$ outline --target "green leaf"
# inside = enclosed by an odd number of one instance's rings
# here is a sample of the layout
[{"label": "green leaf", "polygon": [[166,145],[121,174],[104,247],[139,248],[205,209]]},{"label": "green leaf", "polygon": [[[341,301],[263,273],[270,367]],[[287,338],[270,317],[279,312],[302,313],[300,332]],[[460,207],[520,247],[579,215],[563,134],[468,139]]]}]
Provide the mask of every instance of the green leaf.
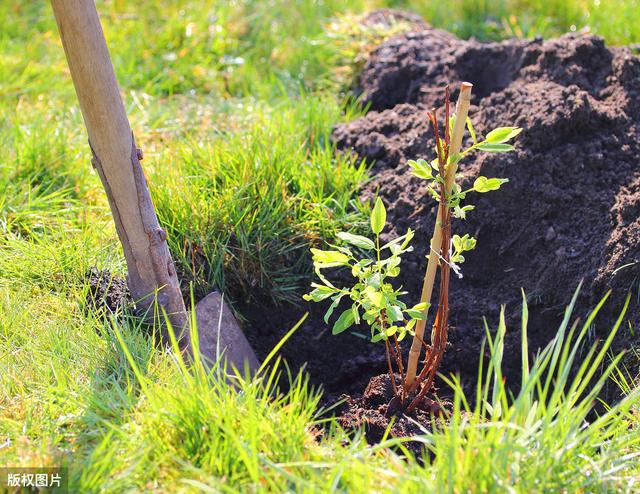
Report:
[{"label": "green leaf", "polygon": [[398,328],[397,326],[392,326],[388,328],[387,328],[385,332],[386,336],[389,337],[393,336],[397,332]]},{"label": "green leaf", "polygon": [[392,240],[387,243],[381,247],[381,250],[386,249],[392,249],[393,246],[401,243],[399,251],[395,251],[400,253],[408,247],[415,234],[415,232],[410,228],[408,228],[407,233]]},{"label": "green leaf", "polygon": [[388,308],[388,314],[391,320],[394,321],[403,321],[404,317],[402,311],[400,307],[395,305],[393,305]]},{"label": "green leaf", "polygon": [[374,242],[370,239],[366,237],[359,235],[352,234],[345,232],[339,232],[336,236],[344,242],[365,250],[371,250],[375,248]]},{"label": "green leaf", "polygon": [[386,222],[386,210],[382,200],[378,197],[372,211],[370,220],[373,233],[377,235],[382,231]]},{"label": "green leaf", "polygon": [[393,256],[397,256],[401,255],[402,251],[402,249],[400,245],[396,244],[393,244],[389,246],[389,250],[391,251],[391,255]]},{"label": "green leaf", "polygon": [[353,256],[351,249],[345,246],[332,245],[330,244],[331,247],[335,247],[335,249],[339,251],[348,256]]},{"label": "green leaf", "polygon": [[492,143],[504,143],[510,140],[514,137],[521,133],[522,128],[514,127],[500,127],[491,131],[486,137],[485,142]]},{"label": "green leaf", "polygon": [[387,276],[392,277],[397,277],[400,273],[400,268],[396,266],[388,268],[387,272]]},{"label": "green leaf", "polygon": [[333,302],[332,303],[325,314],[324,319],[324,323],[328,324],[330,318],[335,309],[339,304],[344,294],[340,294],[332,298]]},{"label": "green leaf", "polygon": [[432,197],[435,201],[439,202],[440,197],[439,196],[439,192],[435,190],[435,189],[431,187],[427,187],[427,191]]},{"label": "green leaf", "polygon": [[[462,254],[463,252],[473,250],[476,245],[476,239],[472,237],[468,234],[466,234],[461,237],[458,235],[453,235],[452,239],[452,243],[454,248],[454,252],[451,256],[451,263],[462,263],[466,260]],[[459,273],[456,271],[457,275]]]},{"label": "green leaf", "polygon": [[419,178],[430,180],[434,178],[433,174],[433,170],[431,166],[423,159],[416,160],[410,160],[406,163],[411,167],[413,174]]},{"label": "green leaf", "polygon": [[370,309],[364,312],[363,318],[370,326],[375,322],[377,318],[378,312],[376,309]]},{"label": "green leaf", "polygon": [[415,233],[414,232],[411,228],[408,228],[406,235],[405,233],[405,238],[401,246],[401,249],[406,249],[413,238]]},{"label": "green leaf", "polygon": [[399,266],[402,260],[400,256],[395,255],[391,255],[393,256],[387,258],[387,259],[381,261],[380,265],[385,266],[388,268]]},{"label": "green leaf", "polygon": [[367,297],[373,305],[377,308],[384,308],[386,305],[386,301],[383,292],[377,290],[370,286],[364,291]]},{"label": "green leaf", "polygon": [[499,153],[509,152],[515,149],[513,145],[509,144],[495,143],[491,143],[485,142],[478,145],[478,149],[483,151]]},{"label": "green leaf", "polygon": [[341,252],[337,251],[326,251],[318,249],[312,248],[310,249],[313,256],[313,261],[320,267],[331,267],[340,266],[348,264],[349,257],[345,254]]},{"label": "green leaf", "polygon": [[407,332],[413,332],[413,329],[416,325],[418,319],[416,318],[411,318],[407,323],[404,329],[406,333]]},{"label": "green leaf", "polygon": [[461,254],[458,253],[451,256],[451,259],[450,259],[452,263],[461,264],[465,262],[465,257]]},{"label": "green leaf", "polygon": [[377,272],[376,272],[372,274],[367,278],[368,288],[369,289],[379,289],[382,282],[382,277],[381,273]]},{"label": "green leaf", "polygon": [[312,286],[317,287],[307,295],[306,293],[303,297],[304,300],[309,301],[319,302],[328,298],[332,295],[336,293],[336,289],[314,283],[312,283]]},{"label": "green leaf", "polygon": [[467,235],[466,234],[463,238],[463,247],[465,251],[469,251],[474,249],[476,246],[476,239]]},{"label": "green leaf", "polygon": [[486,177],[480,175],[474,182],[473,186],[473,190],[477,192],[483,193],[494,190],[498,190],[501,186],[503,184],[508,182],[508,179],[494,178],[487,179]]},{"label": "green leaf", "polygon": [[413,319],[418,320],[422,320],[426,319],[426,309],[431,305],[425,302],[417,304],[410,309],[408,309],[404,312],[408,315]]},{"label": "green leaf", "polygon": [[384,339],[386,340],[386,335],[379,333],[377,333],[372,336],[371,341],[375,343],[380,341]]},{"label": "green leaf", "polygon": [[358,324],[360,323],[360,315],[358,309],[358,305],[355,303],[354,302],[351,309],[353,314],[354,320],[355,323]]},{"label": "green leaf", "polygon": [[332,330],[332,334],[336,335],[344,331],[354,324],[355,319],[354,314],[352,308],[348,308],[343,312],[335,323]]},{"label": "green leaf", "polygon": [[455,234],[457,235],[453,235],[452,240],[453,246],[455,251],[461,251],[463,250],[463,246],[462,239],[459,235]]},{"label": "green leaf", "polygon": [[475,130],[469,117],[467,117],[466,120],[466,125],[469,132],[473,140],[473,144],[477,144],[477,138]]}]

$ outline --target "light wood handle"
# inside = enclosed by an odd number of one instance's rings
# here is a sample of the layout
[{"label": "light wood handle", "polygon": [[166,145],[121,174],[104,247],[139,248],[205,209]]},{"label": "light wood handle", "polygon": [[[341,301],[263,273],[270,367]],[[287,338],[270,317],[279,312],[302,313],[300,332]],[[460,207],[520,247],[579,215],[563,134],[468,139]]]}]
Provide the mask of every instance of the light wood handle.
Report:
[{"label": "light wood handle", "polygon": [[178,331],[186,326],[187,317],[175,270],[166,241],[166,235],[160,227],[140,163],[141,153],[136,146],[122,100],[94,0],[51,0],[53,9],[94,156],[92,161],[98,172],[108,197],[119,238],[122,244],[128,268],[128,283],[133,296],[143,310],[152,307],[154,296],[169,315],[172,324]]}]

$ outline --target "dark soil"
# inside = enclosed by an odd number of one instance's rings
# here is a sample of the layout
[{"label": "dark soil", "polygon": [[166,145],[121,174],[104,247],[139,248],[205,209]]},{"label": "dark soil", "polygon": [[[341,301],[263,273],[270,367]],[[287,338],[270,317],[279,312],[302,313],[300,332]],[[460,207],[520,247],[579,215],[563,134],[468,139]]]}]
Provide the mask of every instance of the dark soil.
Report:
[{"label": "dark soil", "polygon": [[107,270],[100,271],[95,267],[91,267],[86,276],[86,281],[88,285],[88,289],[86,297],[86,307],[101,314],[108,315],[122,310],[123,308],[132,303],[129,290],[125,279],[113,274]]},{"label": "dark soil", "polygon": [[[337,410],[339,424],[347,430],[355,430],[363,427],[367,442],[371,444],[379,443],[387,434],[387,438],[416,436],[432,430],[433,425],[446,425],[446,413],[451,412],[452,404],[446,400],[440,403],[429,401],[409,414],[402,414],[393,409],[393,393],[391,381],[389,374],[382,374],[371,378],[362,396],[355,398],[344,394],[344,404]],[[422,456],[423,445],[415,441],[404,444],[417,455]]]},{"label": "dark soil", "polygon": [[[459,373],[469,392],[474,386],[486,316],[490,329],[497,326],[501,306],[505,306],[508,329],[504,364],[507,381],[515,387],[520,377],[520,334],[521,288],[526,291],[529,307],[529,344],[532,352],[550,342],[575,289],[584,280],[573,318],[583,319],[610,288],[614,292],[595,323],[595,335],[602,336],[610,330],[630,290],[634,295],[618,340],[618,349],[637,343],[627,327],[638,327],[638,288],[640,281],[640,59],[627,48],[609,48],[596,36],[567,35],[555,40],[511,40],[494,44],[460,40],[445,32],[426,28],[390,39],[374,52],[363,72],[359,92],[372,111],[359,120],[336,127],[333,136],[338,149],[353,151],[373,164],[373,178],[361,191],[365,201],[379,193],[388,207],[389,236],[402,235],[409,226],[416,230],[415,251],[405,259],[400,281],[414,300],[419,296],[428,239],[434,226],[435,205],[405,166],[406,159],[432,158],[433,140],[425,111],[442,103],[445,83],[455,88],[464,80],[474,83],[474,101],[470,114],[480,135],[498,126],[517,125],[524,128],[513,154],[475,155],[461,164],[462,183],[471,183],[478,175],[508,177],[511,181],[499,191],[470,198],[476,207],[467,220],[454,224],[456,232],[470,233],[478,239],[478,248],[465,257],[464,278],[452,280],[450,344],[441,371]],[[305,364],[313,383],[322,384],[330,401],[344,392],[358,397],[370,376],[386,372],[383,349],[351,333],[332,336],[320,316],[326,307],[302,307],[251,315],[250,338],[257,349],[268,348],[309,309],[312,314],[282,351],[293,368]],[[345,425],[366,422],[372,440],[379,434],[380,404],[373,405],[365,398],[350,398],[341,418]]]}]

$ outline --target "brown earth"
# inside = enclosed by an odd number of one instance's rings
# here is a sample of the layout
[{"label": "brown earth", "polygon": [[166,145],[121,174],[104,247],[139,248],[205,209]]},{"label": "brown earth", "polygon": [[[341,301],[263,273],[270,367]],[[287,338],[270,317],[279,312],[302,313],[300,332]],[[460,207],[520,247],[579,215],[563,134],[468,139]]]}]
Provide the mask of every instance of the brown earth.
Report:
[{"label": "brown earth", "polygon": [[125,279],[106,270],[99,270],[95,267],[91,267],[85,277],[85,281],[88,287],[85,304],[86,308],[107,316],[120,311],[127,306],[132,304],[129,290]]},{"label": "brown earth", "polygon": [[[409,414],[399,414],[394,409],[393,393],[391,381],[389,374],[381,374],[370,379],[368,384],[362,395],[355,398],[347,395],[343,396],[344,402],[336,411],[338,415],[338,424],[347,430],[363,429],[367,441],[371,444],[380,443],[385,437],[389,439],[399,437],[414,437],[438,427],[446,426],[446,414],[452,411],[453,404],[448,401],[437,402],[429,399]],[[422,457],[424,445],[418,441],[411,441],[405,444],[417,457]],[[401,378],[397,374],[396,379]]]}]

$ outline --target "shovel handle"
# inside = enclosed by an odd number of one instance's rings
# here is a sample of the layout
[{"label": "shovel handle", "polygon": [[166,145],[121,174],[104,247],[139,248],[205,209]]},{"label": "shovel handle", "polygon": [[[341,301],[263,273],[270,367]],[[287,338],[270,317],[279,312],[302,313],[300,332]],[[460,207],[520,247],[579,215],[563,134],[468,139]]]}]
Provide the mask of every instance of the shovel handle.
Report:
[{"label": "shovel handle", "polygon": [[121,97],[117,81],[94,0],[51,0],[60,35],[86,127],[93,156],[92,160],[107,194],[119,238],[123,247],[128,269],[128,286],[139,308],[146,310],[152,307],[156,295],[159,304],[167,313],[174,328],[180,330],[186,326],[187,316],[175,269],[166,241],[166,235],[160,226],[139,160],[143,157],[136,145]]}]

